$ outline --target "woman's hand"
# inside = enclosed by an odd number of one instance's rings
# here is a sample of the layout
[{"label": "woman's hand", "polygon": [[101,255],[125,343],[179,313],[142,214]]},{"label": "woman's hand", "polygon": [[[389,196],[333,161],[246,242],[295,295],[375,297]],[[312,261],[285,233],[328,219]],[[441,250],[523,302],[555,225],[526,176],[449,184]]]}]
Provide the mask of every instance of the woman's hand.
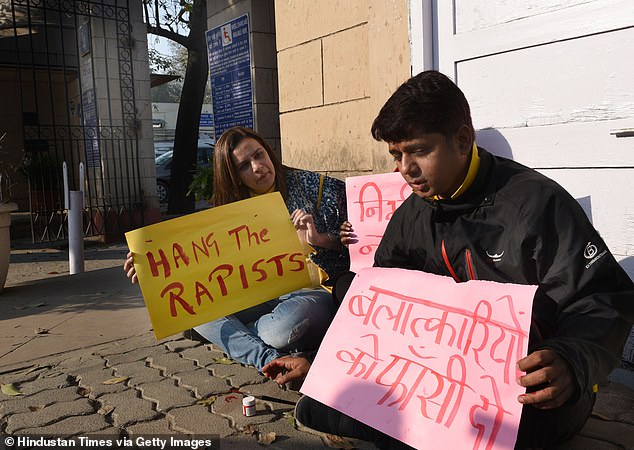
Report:
[{"label": "woman's hand", "polygon": [[338,241],[327,234],[318,232],[314,223],[314,219],[312,215],[300,209],[296,209],[291,215],[291,219],[300,239],[301,240],[311,245],[326,248],[338,248]]},{"label": "woman's hand", "polygon": [[133,262],[133,254],[132,252],[128,252],[127,256],[126,254],[127,259],[125,261],[123,266],[123,270],[126,272],[126,276],[130,279],[131,283],[134,284],[138,281],[138,279],[135,268]]},{"label": "woman's hand", "polygon": [[354,232],[354,229],[349,221],[344,221],[340,228],[340,239],[343,246],[347,247],[351,244],[354,244],[358,242],[357,236]]}]

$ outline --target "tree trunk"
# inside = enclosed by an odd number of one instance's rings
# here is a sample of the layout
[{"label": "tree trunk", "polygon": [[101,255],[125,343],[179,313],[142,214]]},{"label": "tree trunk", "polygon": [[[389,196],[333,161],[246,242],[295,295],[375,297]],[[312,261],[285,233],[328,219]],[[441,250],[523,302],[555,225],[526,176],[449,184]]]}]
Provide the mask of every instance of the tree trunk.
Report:
[{"label": "tree trunk", "polygon": [[168,214],[185,214],[193,212],[195,203],[193,195],[187,196],[188,187],[191,182],[193,171],[196,166],[200,116],[208,73],[208,64],[205,33],[207,22],[207,0],[195,0],[190,17],[189,27],[190,27],[187,64],[178,112],[176,124],[168,203]]}]

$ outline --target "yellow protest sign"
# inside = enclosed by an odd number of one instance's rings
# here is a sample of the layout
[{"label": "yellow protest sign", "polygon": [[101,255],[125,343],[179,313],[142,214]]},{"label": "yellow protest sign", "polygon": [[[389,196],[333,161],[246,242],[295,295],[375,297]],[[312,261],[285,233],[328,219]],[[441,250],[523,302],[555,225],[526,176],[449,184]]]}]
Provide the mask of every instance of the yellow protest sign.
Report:
[{"label": "yellow protest sign", "polygon": [[218,207],[148,226],[126,233],[127,244],[134,255],[134,263],[143,295],[157,339],[162,338],[275,298],[312,284],[306,265],[306,258],[281,196],[276,192]]}]

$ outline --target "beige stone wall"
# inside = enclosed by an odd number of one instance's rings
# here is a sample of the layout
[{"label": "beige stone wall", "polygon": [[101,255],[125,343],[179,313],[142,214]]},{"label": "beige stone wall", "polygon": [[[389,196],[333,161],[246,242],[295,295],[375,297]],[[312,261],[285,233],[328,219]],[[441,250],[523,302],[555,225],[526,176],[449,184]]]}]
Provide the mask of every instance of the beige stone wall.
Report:
[{"label": "beige stone wall", "polygon": [[372,121],[385,101],[398,85],[410,77],[409,20],[409,0],[322,0],[318,2],[310,0],[275,0],[275,11],[279,90],[280,123],[283,161],[288,165],[325,172],[340,177],[365,173],[390,171],[393,166],[384,144],[374,142],[369,131]]}]

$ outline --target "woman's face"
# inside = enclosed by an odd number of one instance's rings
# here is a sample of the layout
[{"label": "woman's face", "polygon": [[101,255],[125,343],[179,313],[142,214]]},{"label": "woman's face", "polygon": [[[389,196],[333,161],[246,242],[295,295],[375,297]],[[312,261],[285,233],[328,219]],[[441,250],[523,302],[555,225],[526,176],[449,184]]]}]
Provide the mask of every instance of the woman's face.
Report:
[{"label": "woman's face", "polygon": [[258,194],[262,194],[272,189],[275,183],[275,169],[271,160],[266,150],[260,145],[258,141],[252,138],[244,138],[236,148],[232,151],[232,162],[242,184],[252,191]]}]

